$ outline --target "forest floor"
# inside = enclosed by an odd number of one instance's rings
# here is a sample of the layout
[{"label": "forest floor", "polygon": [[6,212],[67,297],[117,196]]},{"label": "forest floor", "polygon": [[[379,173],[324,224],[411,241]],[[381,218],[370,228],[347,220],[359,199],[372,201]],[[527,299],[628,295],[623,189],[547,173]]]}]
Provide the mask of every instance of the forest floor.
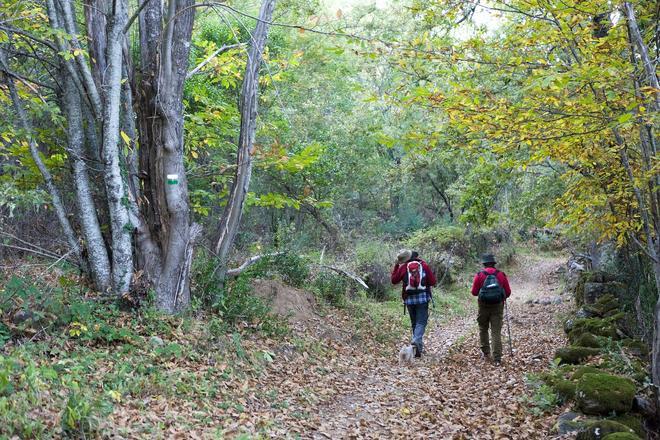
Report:
[{"label": "forest floor", "polygon": [[[509,354],[508,339],[504,336],[505,354],[503,365],[499,367],[481,359],[476,322],[476,304],[465,290],[468,314],[443,320],[443,310],[432,311],[430,328],[426,337],[426,354],[409,366],[399,366],[397,349],[407,342],[404,330],[397,343],[384,348],[381,342],[362,339],[347,329],[352,321],[340,312],[304,325],[298,329],[319,338],[320,346],[327,345],[331,349],[319,358],[292,355],[288,361],[274,361],[259,379],[259,387],[268,388],[277,401],[260,405],[254,399],[243,420],[237,419],[223,431],[229,436],[243,432],[262,433],[266,436],[321,439],[360,438],[510,439],[560,438],[550,433],[562,407],[539,408],[534,398],[535,388],[528,381],[529,375],[549,368],[556,349],[565,343],[560,318],[569,306],[565,304],[535,304],[534,299],[556,297],[560,292],[557,270],[565,260],[551,257],[526,256],[511,270],[510,277],[513,294],[509,309],[514,355]],[[367,320],[363,325],[380,325]]]},{"label": "forest floor", "polygon": [[558,317],[566,306],[533,304],[530,300],[557,295],[556,271],[563,261],[555,259],[530,260],[509,275],[513,294],[509,309],[514,355],[510,356],[506,326],[504,330],[505,358],[500,368],[481,358],[476,323],[476,306],[467,316],[455,318],[434,327],[427,337],[427,354],[410,366],[399,366],[395,354],[385,358],[367,358],[366,363],[358,363],[353,373],[339,378],[335,386],[343,390],[327,407],[319,410],[318,428],[312,438],[346,438],[355,437],[378,438],[475,438],[482,439],[547,438],[560,408],[546,415],[534,414],[526,378],[529,373],[547,369],[556,349],[565,342]]},{"label": "forest floor", "polygon": [[214,316],[165,317],[146,311],[133,315],[107,308],[76,312],[80,317],[66,328],[15,341],[0,350],[6,357],[0,371],[13,385],[4,391],[8,412],[0,416],[0,438],[58,438],[76,433],[87,438],[223,439],[282,438],[324,439],[360,438],[515,439],[557,438],[550,431],[563,407],[544,405],[545,396],[529,380],[529,375],[550,368],[555,349],[565,343],[560,320],[571,304],[536,304],[533,300],[561,294],[557,270],[564,262],[557,257],[522,254],[513,267],[505,267],[513,289],[509,310],[514,353],[511,357],[504,328],[505,358],[500,368],[481,359],[476,324],[476,305],[468,290],[469,278],[460,279],[448,295],[441,289],[435,289],[436,307],[431,313],[424,356],[408,366],[398,365],[398,349],[407,342],[409,323],[398,300],[381,303],[357,299],[340,309],[316,305],[312,294],[272,281],[256,281],[254,288],[280,298],[277,307],[294,307],[288,331],[268,337],[258,328],[266,323],[245,322],[230,331]]}]

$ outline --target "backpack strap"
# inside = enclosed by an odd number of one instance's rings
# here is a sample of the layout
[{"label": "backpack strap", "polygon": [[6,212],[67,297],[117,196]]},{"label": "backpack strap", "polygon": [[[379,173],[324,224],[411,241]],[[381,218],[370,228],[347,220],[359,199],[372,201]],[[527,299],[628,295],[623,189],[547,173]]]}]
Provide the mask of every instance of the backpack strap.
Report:
[{"label": "backpack strap", "polygon": [[[486,278],[490,275],[492,275],[497,276],[497,275],[500,271],[496,269],[495,268],[495,272],[491,274],[485,270],[481,270],[480,273],[486,276],[485,277],[482,284],[482,288],[484,283],[485,284]],[[499,280],[498,281],[499,283]]]},{"label": "backpack strap", "polygon": [[494,275],[496,276],[499,272],[500,274],[500,271],[496,269],[495,268],[495,272],[491,274],[492,273],[490,273],[485,270],[480,271],[480,273],[482,273],[487,276],[490,275]]}]

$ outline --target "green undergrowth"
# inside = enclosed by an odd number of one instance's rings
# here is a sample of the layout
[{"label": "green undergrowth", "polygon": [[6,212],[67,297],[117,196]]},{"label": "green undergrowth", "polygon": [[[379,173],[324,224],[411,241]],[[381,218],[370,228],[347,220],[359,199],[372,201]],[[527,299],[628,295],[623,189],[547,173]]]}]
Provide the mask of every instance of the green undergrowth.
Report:
[{"label": "green undergrowth", "polygon": [[[13,277],[0,288],[0,320],[4,333],[0,345],[0,438],[99,438],[108,432],[108,414],[122,410],[124,405],[147,411],[150,399],[164,399],[183,406],[202,401],[235,401],[226,383],[257,376],[277,357],[272,348],[281,338],[292,339],[284,319],[269,315],[265,306],[255,305],[238,312],[249,293],[243,280],[237,280],[228,286],[227,302],[209,311],[196,310],[195,315],[166,316],[146,305],[133,310],[121,310],[116,304],[82,299],[78,287],[61,279],[54,287],[25,277]],[[325,354],[323,350],[311,350],[314,343],[298,340],[299,347],[309,349],[309,358],[317,358]],[[271,343],[255,344],[254,338],[260,338]],[[193,418],[188,421],[192,425],[204,421]]]},{"label": "green undergrowth", "polygon": [[[296,254],[285,253],[256,264],[240,276],[220,286],[213,279],[213,259],[197,259],[193,268],[192,307],[187,314],[176,316],[163,315],[150,306],[149,298],[140,298],[140,304],[128,309],[111,302],[85,297],[91,295],[73,277],[65,274],[55,279],[35,280],[24,275],[7,278],[0,290],[0,438],[90,438],[107,436],[114,430],[123,437],[159,435],[165,426],[147,422],[137,427],[110,427],[111,421],[128,411],[149,411],[151,401],[164,400],[174,407],[184,408],[204,402],[203,409],[187,416],[179,414],[175,417],[178,427],[204,424],[217,408],[225,408],[227,414],[245,411],[236,395],[248,378],[259,378],[270,364],[283,361],[280,347],[292,347],[293,357],[318,368],[336,349],[331,342],[311,335],[295,333],[284,318],[272,315],[267,304],[253,294],[251,283],[253,278],[275,278],[316,295],[320,314],[338,313],[347,318],[344,329],[351,335],[343,343],[369,347],[377,352],[387,353],[409,332],[410,323],[400,298],[400,285],[387,287],[384,298],[377,301],[349,278],[328,270],[318,270]],[[444,320],[467,313],[472,299],[468,292],[471,274],[458,275],[455,283],[435,289],[428,331]],[[263,393],[276,391],[264,388]]]},{"label": "green undergrowth", "polygon": [[[0,319],[3,338],[0,344],[0,438],[91,438],[107,436],[114,429],[119,429],[119,435],[148,437],[163,432],[164,427],[151,423],[138,427],[119,428],[108,425],[111,418],[128,410],[148,413],[151,401],[164,400],[175,407],[187,407],[205,402],[203,409],[190,416],[177,415],[177,428],[203,423],[219,407],[229,414],[246,410],[239,404],[242,384],[250,378],[259,378],[272,362],[283,362],[278,347],[290,346],[299,361],[320,366],[335,350],[328,341],[304,334],[294,334],[284,318],[271,315],[267,305],[252,294],[251,279],[256,274],[248,272],[220,287],[207,283],[206,297],[200,297],[198,290],[190,313],[178,316],[163,315],[145,303],[131,310],[122,310],[114,303],[83,299],[79,286],[64,277],[54,285],[24,277],[13,277],[0,290]],[[399,301],[375,302],[360,291],[351,293],[345,277],[324,271],[321,276],[307,277],[309,289],[316,294],[324,308],[337,307],[355,323],[350,330],[354,335],[348,343],[366,342],[377,350],[391,348],[392,342],[408,328]],[[263,272],[284,278],[284,269],[257,268]],[[296,282],[296,272],[287,276],[287,282]],[[203,278],[198,277],[194,287],[200,289]],[[290,269],[291,260],[280,264]]]}]

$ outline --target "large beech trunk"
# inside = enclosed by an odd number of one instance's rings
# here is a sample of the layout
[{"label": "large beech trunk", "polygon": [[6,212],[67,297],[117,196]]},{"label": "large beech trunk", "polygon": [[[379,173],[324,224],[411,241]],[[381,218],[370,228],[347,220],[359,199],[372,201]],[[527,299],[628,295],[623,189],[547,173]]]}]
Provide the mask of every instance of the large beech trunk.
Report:
[{"label": "large beech trunk", "polygon": [[[52,178],[40,158],[35,140],[30,140],[30,148],[46,183],[70,247],[82,264],[89,260],[91,278],[98,289],[122,296],[129,291],[136,270],[155,288],[158,308],[171,313],[187,308],[190,298],[189,279],[194,243],[202,228],[191,223],[183,144],[183,87],[186,77],[195,8],[202,6],[193,0],[138,0],[134,2],[126,0],[45,0],[54,42],[43,42],[62,67],[55,79],[62,98],[59,104],[67,118],[66,134],[77,204],[78,222],[87,252],[83,253]],[[226,213],[220,246],[225,257],[236,233],[251,174],[250,150],[254,142],[256,120],[259,68],[275,0],[265,0],[253,38],[241,96],[241,120],[239,162],[240,168]],[[11,76],[7,73],[6,78],[19,119],[29,136],[31,126]],[[126,35],[135,17],[139,32],[139,53],[131,53]],[[86,36],[82,37],[76,25],[81,5],[84,13]],[[103,179],[89,178],[89,163]],[[108,222],[111,230],[102,234],[100,224]],[[129,18],[129,5],[136,6],[134,16]],[[131,61],[135,55],[137,59],[135,70]],[[9,73],[7,62],[1,68]]]},{"label": "large beech trunk", "polygon": [[144,202],[139,205],[145,222],[144,243],[137,263],[156,287],[157,305],[162,310],[171,313],[185,308],[189,302],[189,270],[191,262],[193,241],[198,232],[198,227],[191,228],[189,202],[183,156],[183,84],[186,77],[194,13],[193,0],[170,0],[164,12],[160,2],[148,2],[139,16],[141,51],[140,55],[142,72],[139,92],[134,89],[140,146],[139,163],[139,176],[142,181]]},{"label": "large beech trunk", "polygon": [[114,10],[109,19],[109,25],[106,57],[107,67],[103,108],[103,144],[102,158],[104,165],[104,180],[110,215],[112,242],[113,291],[120,295],[129,291],[133,270],[133,261],[131,235],[134,227],[130,222],[128,206],[126,202],[126,184],[122,175],[120,164],[119,144],[122,67],[123,63],[121,38],[123,29],[128,20],[127,5],[124,1],[119,0],[114,3]]}]

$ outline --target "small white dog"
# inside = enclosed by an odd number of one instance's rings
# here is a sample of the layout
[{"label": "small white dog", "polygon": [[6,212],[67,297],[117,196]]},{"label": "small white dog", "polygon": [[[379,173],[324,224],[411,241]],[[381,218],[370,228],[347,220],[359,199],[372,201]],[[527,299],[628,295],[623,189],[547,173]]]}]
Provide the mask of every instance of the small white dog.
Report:
[{"label": "small white dog", "polygon": [[415,346],[413,345],[407,345],[403,347],[402,347],[399,353],[399,365],[412,363],[413,358],[415,353]]}]

